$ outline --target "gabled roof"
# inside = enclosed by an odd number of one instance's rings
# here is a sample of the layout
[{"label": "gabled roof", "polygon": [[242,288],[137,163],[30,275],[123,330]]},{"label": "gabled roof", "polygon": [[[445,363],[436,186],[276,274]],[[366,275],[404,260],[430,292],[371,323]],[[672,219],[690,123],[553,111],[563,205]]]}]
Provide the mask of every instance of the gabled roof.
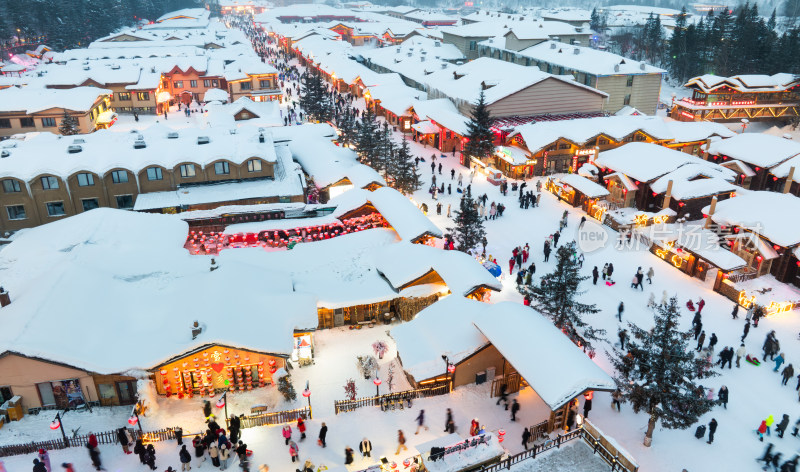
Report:
[{"label": "gabled roof", "polygon": [[596,160],[595,164],[624,174],[638,181],[645,182],[650,182],[688,164],[694,164],[708,172],[715,172],[719,175],[733,177],[733,172],[718,165],[701,159],[695,156],[655,144],[647,143],[631,143],[608,151],[601,152]]},{"label": "gabled roof", "polygon": [[[800,214],[800,198],[793,195],[764,191],[754,191],[750,192],[739,192],[736,197],[718,202],[714,213],[711,217],[713,221],[721,225],[736,225],[759,234],[774,244],[785,247],[792,247],[800,245],[800,219],[792,216]],[[707,214],[711,208],[705,207],[702,213]]]},{"label": "gabled roof", "polygon": [[716,155],[725,155],[757,167],[771,168],[795,156],[800,155],[800,143],[780,137],[761,133],[742,133],[730,138],[711,142],[708,149],[709,154]]},{"label": "gabled roof", "polygon": [[722,87],[727,87],[742,92],[784,91],[794,87],[800,84],[800,77],[787,73],[778,73],[771,76],[767,75],[741,75],[729,77],[725,77],[708,74],[690,79],[684,86],[696,88],[704,92],[709,93]]}]

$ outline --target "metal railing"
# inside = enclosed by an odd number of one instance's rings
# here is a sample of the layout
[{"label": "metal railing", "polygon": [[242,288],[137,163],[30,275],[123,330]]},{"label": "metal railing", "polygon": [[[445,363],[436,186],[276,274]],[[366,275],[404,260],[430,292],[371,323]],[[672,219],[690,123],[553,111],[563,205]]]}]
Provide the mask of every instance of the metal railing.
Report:
[{"label": "metal railing", "polygon": [[387,394],[350,400],[344,400],[334,401],[335,414],[353,411],[359,408],[369,406],[393,406],[412,399],[422,398],[447,394],[450,390],[448,384],[444,384],[431,387],[427,387]]}]

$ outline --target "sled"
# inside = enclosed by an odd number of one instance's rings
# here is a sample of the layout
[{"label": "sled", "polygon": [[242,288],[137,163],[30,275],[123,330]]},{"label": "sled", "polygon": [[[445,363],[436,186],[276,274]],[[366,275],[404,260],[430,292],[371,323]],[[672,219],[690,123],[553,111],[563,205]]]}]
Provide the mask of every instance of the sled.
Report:
[{"label": "sled", "polygon": [[615,282],[611,280],[607,280],[609,281],[606,281],[606,285],[608,286],[612,286],[615,285]]},{"label": "sled", "polygon": [[746,357],[746,361],[756,366],[760,366],[760,362],[757,358],[747,355]]},{"label": "sled", "polygon": [[694,305],[691,300],[690,301],[686,303],[687,309],[692,312],[695,312],[696,310]]}]

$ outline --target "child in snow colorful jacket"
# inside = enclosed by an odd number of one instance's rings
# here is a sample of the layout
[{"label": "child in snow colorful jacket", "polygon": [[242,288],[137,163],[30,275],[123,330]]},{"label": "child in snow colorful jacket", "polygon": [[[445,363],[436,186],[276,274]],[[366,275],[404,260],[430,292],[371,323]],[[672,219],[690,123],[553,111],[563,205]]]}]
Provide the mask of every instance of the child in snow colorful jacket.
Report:
[{"label": "child in snow colorful jacket", "polygon": [[292,431],[291,427],[288,424],[284,426],[282,430],[282,434],[285,440],[285,444],[288,445],[291,437]]}]

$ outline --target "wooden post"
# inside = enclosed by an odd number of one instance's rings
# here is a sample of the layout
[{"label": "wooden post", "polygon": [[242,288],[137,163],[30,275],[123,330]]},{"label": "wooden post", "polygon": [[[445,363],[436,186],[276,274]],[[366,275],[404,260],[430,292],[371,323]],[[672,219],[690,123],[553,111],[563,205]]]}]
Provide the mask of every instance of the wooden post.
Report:
[{"label": "wooden post", "polygon": [[711,201],[709,212],[705,222],[704,228],[708,229],[711,225],[712,221],[712,218],[711,218],[715,211],[716,203],[717,205],[717,198],[718,197],[714,196]]},{"label": "wooden post", "polygon": [[793,179],[795,168],[793,165],[790,169],[785,182],[784,185],[782,194],[783,193],[789,193],[791,188],[791,186]]},{"label": "wooden post", "polygon": [[673,181],[669,179],[668,183],[667,188],[662,206],[663,210],[669,208],[669,205],[671,201],[671,194],[673,185]]}]

